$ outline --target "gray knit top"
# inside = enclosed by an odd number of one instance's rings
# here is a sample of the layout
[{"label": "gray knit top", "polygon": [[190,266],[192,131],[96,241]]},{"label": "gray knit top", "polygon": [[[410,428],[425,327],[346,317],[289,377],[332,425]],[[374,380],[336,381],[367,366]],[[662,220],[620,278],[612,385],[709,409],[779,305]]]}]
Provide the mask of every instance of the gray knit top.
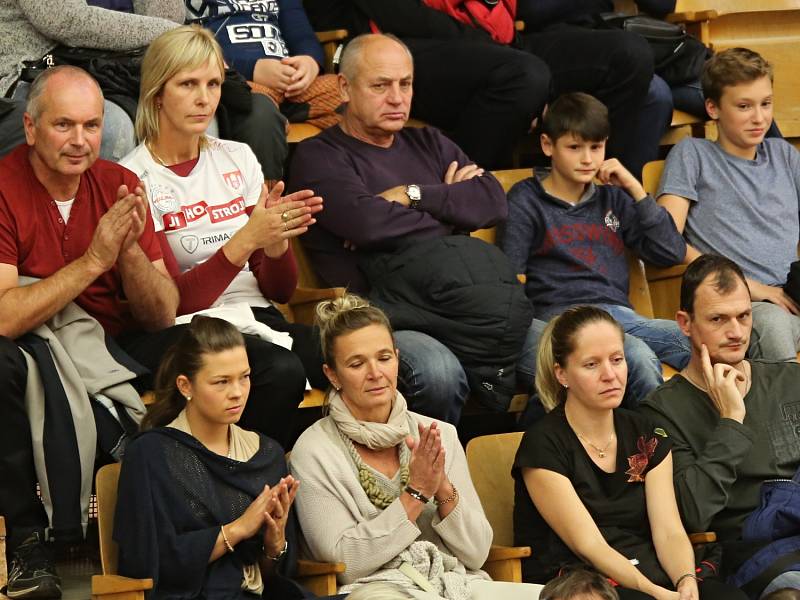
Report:
[{"label": "gray knit top", "polygon": [[120,12],[89,6],[85,0],[0,0],[0,96],[4,96],[20,76],[23,61],[38,60],[58,44],[114,50],[129,50],[147,45],[162,33],[183,23],[185,18],[184,0],[133,0],[135,14]]}]

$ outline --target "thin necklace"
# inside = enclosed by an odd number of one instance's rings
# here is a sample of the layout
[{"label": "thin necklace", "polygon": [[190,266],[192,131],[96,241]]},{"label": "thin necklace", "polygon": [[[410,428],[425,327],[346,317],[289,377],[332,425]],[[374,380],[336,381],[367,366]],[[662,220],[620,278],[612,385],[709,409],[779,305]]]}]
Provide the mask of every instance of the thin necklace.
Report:
[{"label": "thin necklace", "polygon": [[148,150],[160,165],[168,168],[168,165],[160,157],[155,151],[151,143],[149,141],[144,144]]},{"label": "thin necklace", "polygon": [[[689,371],[689,367],[687,365],[680,373],[694,386],[703,392],[708,394],[708,389],[705,385],[701,385],[698,381],[696,381]],[[745,378],[744,394],[747,394],[749,391],[751,383],[751,378],[746,367],[741,370]]]},{"label": "thin necklace", "polygon": [[696,381],[693,376],[689,374],[688,367],[682,370],[681,373],[692,385],[705,393],[708,393],[708,388]]},{"label": "thin necklace", "polygon": [[605,458],[606,452],[616,437],[615,433],[612,433],[612,436],[603,448],[598,447],[586,438],[581,434],[576,431],[575,432],[579,439],[593,448],[597,452],[600,459]]}]

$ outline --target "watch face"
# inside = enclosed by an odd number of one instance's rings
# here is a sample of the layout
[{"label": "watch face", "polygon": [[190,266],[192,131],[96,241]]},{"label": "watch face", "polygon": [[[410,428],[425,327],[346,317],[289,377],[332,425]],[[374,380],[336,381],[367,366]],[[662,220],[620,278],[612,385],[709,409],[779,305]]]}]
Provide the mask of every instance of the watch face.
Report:
[{"label": "watch face", "polygon": [[406,191],[407,196],[412,200],[417,201],[421,200],[421,191],[418,185],[413,184],[407,186]]}]

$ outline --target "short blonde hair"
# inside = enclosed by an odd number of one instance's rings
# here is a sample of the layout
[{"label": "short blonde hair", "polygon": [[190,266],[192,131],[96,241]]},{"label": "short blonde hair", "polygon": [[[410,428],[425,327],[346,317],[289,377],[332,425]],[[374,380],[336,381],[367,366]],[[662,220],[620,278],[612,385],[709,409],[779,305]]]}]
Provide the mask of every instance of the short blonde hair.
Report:
[{"label": "short blonde hair", "polygon": [[[137,138],[142,142],[156,140],[159,135],[158,110],[158,99],[167,81],[181,71],[197,68],[211,61],[218,63],[222,81],[225,71],[222,50],[211,32],[198,25],[188,25],[176,28],[162,34],[151,43],[144,56],[141,68],[141,80],[135,127]],[[201,139],[201,145],[205,145],[205,135]]]}]

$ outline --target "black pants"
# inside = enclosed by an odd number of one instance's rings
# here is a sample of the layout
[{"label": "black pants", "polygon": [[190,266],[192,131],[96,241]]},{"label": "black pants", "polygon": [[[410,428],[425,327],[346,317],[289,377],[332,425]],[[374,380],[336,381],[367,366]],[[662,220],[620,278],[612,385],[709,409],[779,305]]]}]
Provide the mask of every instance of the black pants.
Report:
[{"label": "black pants", "polygon": [[652,52],[647,41],[640,36],[622,31],[589,29],[578,26],[558,24],[539,31],[523,35],[523,48],[545,61],[550,70],[554,97],[568,92],[581,91],[594,95],[608,107],[611,130],[607,154],[619,158],[637,177],[643,165],[643,156],[649,157],[655,149],[642,147],[642,140],[658,140],[661,132],[654,136],[642,135],[641,129],[663,126],[638,119],[654,73]]},{"label": "black pants", "polygon": [[550,94],[550,78],[547,67],[541,60],[525,52],[499,45],[461,40],[404,39],[414,57],[414,96],[412,106],[412,115],[446,131],[465,153],[478,165],[487,169],[510,168],[514,144],[529,131],[533,117],[540,114]]},{"label": "black pants", "polygon": [[34,466],[30,424],[24,402],[27,374],[26,362],[20,350],[13,340],[0,336],[0,383],[2,394],[0,401],[0,515],[5,516],[7,531],[7,555],[10,559],[17,546],[34,530],[42,530],[47,527],[47,519],[43,506],[36,493],[37,479]]},{"label": "black pants", "polygon": [[[708,579],[699,583],[699,593],[701,600],[749,600],[746,594],[734,586],[715,579]],[[653,597],[642,592],[628,588],[616,587],[620,600],[648,600]]]},{"label": "black pants", "polygon": [[321,390],[327,389],[329,383],[322,370],[323,359],[318,328],[302,324],[288,322],[280,312],[275,307],[252,307],[256,320],[277,331],[290,333],[293,339],[292,350],[299,357],[305,371],[305,375],[312,387]]},{"label": "black pants", "polygon": [[[295,353],[254,336],[246,335],[245,342],[251,370],[251,388],[248,401],[239,423],[242,427],[262,432],[285,446],[288,441],[291,427],[297,407],[302,400],[305,384],[305,376],[302,363]],[[175,343],[185,325],[179,325],[158,332],[129,334],[117,338],[117,342],[132,357],[155,374],[167,349]],[[152,389],[152,381],[144,381],[145,386]]]},{"label": "black pants", "polygon": [[3,101],[6,105],[5,109],[0,116],[0,158],[11,152],[14,148],[25,141],[24,131],[22,117],[25,111],[25,102],[21,100],[3,99]]},{"label": "black pants", "polygon": [[286,120],[280,112],[277,106],[267,97],[261,94],[252,93],[252,111],[248,114],[233,113],[229,121],[229,130],[227,134],[233,140],[245,143],[252,149],[261,166],[265,179],[278,180],[283,177],[283,168],[288,152],[288,143],[286,137]]}]

